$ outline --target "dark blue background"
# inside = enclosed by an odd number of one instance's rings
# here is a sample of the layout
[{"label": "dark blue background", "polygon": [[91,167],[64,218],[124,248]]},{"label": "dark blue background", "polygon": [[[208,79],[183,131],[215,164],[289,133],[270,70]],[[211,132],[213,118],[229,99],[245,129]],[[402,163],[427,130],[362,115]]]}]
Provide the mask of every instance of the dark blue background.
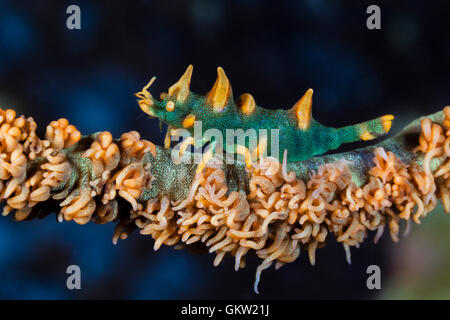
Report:
[{"label": "dark blue background", "polygon": [[[151,89],[155,97],[175,82],[190,62],[195,66],[191,88],[198,93],[207,92],[215,81],[217,65],[225,68],[236,96],[245,92],[252,92],[258,104],[270,108],[288,108],[310,87],[315,88],[313,116],[324,124],[338,127],[370,119],[388,113],[396,114],[394,133],[415,117],[437,111],[450,102],[449,89],[450,54],[448,1],[337,1],[333,0],[283,1],[242,0],[238,1],[175,1],[0,1],[0,106],[15,108],[19,114],[32,115],[42,131],[51,120],[66,117],[83,133],[110,130],[116,138],[125,131],[137,130],[147,139],[162,145],[163,134],[159,132],[157,120],[147,118],[138,107],[134,95],[155,74],[158,79]],[[152,251],[153,239],[136,234],[114,247],[110,241],[114,225],[78,225],[73,222],[57,223],[53,214],[45,219],[16,223],[9,217],[2,218],[0,224],[0,298],[29,299],[88,298],[373,298],[378,295],[366,289],[366,267],[371,264],[379,264],[384,271],[383,284],[390,279],[385,247],[392,245],[386,233],[378,247],[373,245],[370,238],[360,249],[353,249],[353,266],[346,265],[343,248],[331,239],[327,247],[317,252],[317,266],[311,267],[304,251],[297,261],[277,271],[270,269],[263,272],[259,297],[252,290],[257,259],[249,259],[246,270],[234,272],[232,258],[216,269],[212,265],[213,256],[206,253],[195,253],[164,247],[157,252]],[[369,4],[379,4],[382,11],[382,30],[369,31],[366,27],[366,9]],[[66,290],[66,266],[78,264],[82,271],[82,291]],[[71,3],[81,7],[82,30],[72,32],[66,28],[66,9]]]}]

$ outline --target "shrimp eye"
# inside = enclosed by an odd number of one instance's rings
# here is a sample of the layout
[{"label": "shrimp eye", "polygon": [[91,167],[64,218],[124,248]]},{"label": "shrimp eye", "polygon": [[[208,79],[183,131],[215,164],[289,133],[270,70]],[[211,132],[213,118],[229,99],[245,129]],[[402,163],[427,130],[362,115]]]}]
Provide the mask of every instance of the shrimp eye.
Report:
[{"label": "shrimp eye", "polygon": [[168,101],[166,105],[166,110],[170,112],[172,112],[174,109],[175,105],[173,101]]}]

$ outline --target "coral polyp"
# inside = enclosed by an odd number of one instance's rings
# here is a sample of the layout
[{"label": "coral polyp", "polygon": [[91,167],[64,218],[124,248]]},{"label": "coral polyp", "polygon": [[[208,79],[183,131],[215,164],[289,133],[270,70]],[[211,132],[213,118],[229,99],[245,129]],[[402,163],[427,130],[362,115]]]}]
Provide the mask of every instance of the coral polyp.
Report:
[{"label": "coral polyp", "polygon": [[[135,230],[154,239],[154,249],[158,250],[162,245],[184,247],[199,244],[215,255],[214,266],[219,265],[226,255],[234,257],[236,270],[245,267],[246,257],[252,253],[262,260],[256,271],[255,291],[257,292],[261,272],[273,265],[278,268],[297,259],[302,250],[306,251],[312,265],[316,264],[316,250],[325,245],[331,235],[343,246],[347,262],[351,260],[350,249],[361,245],[372,230],[376,242],[386,229],[394,241],[398,241],[403,221],[408,231],[412,222],[418,224],[434,209],[439,199],[443,202],[445,210],[450,213],[450,107],[446,107],[444,111],[416,120],[394,137],[374,145],[347,152],[320,156],[297,162],[288,162],[288,148],[284,149],[281,159],[267,156],[249,164],[176,163],[171,158],[171,149],[160,147],[141,138],[138,132],[129,132],[116,139],[107,131],[84,136],[65,119],[50,122],[43,138],[36,136],[37,125],[31,117],[17,116],[14,110],[0,110],[0,197],[4,204],[3,215],[11,214],[18,222],[54,212],[59,222],[73,221],[81,225],[90,222],[116,224],[113,242],[124,239]],[[191,93],[176,84],[169,89],[169,94],[189,101]],[[179,108],[178,101],[166,107],[174,112]],[[380,120],[380,127],[387,126],[385,120]],[[226,101],[214,96],[213,102]],[[186,151],[191,158],[195,155]]]},{"label": "coral polyp", "polygon": [[[245,133],[249,130],[266,130],[264,136],[259,136],[257,142],[250,139],[242,141],[223,141],[219,147],[227,152],[235,154],[255,154],[254,159],[261,155],[273,155],[281,161],[281,155],[284,150],[288,150],[287,162],[301,161],[337,148],[342,144],[362,140],[372,140],[385,134],[390,130],[393,116],[387,115],[365,122],[336,129],[324,126],[314,119],[312,115],[312,102],[313,90],[309,89],[289,110],[282,109],[272,110],[259,107],[251,94],[246,93],[241,95],[238,104],[234,102],[231,85],[224,71],[220,66],[217,70],[217,78],[211,90],[204,97],[190,91],[190,85],[193,68],[191,64],[180,79],[170,87],[167,93],[161,93],[161,101],[153,97],[148,90],[156,78],[155,77],[136,95],[140,98],[139,105],[143,111],[153,117],[157,117],[169,126],[168,136],[173,128],[184,128],[194,137],[194,121],[201,123],[201,132],[197,133],[204,137],[204,132],[211,129],[220,131],[222,137],[226,137],[229,130],[241,130]],[[200,141],[189,140],[199,146],[211,141],[207,137]],[[283,139],[270,139],[275,134]],[[275,153],[274,149],[281,151]]]}]

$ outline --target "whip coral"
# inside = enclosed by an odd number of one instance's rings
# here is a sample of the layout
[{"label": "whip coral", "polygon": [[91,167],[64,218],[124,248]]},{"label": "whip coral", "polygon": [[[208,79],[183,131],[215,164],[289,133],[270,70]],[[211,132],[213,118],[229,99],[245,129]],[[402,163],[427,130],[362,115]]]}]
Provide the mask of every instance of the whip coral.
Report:
[{"label": "whip coral", "polygon": [[42,203],[56,203],[60,208],[56,218],[61,222],[72,220],[79,224],[116,222],[113,242],[124,239],[135,230],[154,239],[154,250],[159,249],[162,245],[184,247],[197,243],[202,245],[211,253],[215,253],[214,265],[218,266],[226,255],[234,256],[236,270],[245,267],[245,257],[253,253],[262,260],[256,271],[255,292],[262,272],[274,264],[276,269],[297,259],[302,249],[306,251],[312,264],[316,264],[316,250],[325,245],[330,234],[344,246],[347,262],[351,260],[350,247],[359,247],[372,230],[376,242],[387,229],[393,241],[398,241],[402,220],[408,231],[411,221],[419,225],[441,198],[446,212],[450,212],[450,106],[443,111],[415,121],[394,137],[375,145],[344,153],[325,155],[300,162],[287,162],[288,150],[284,151],[282,161],[269,157],[262,158],[248,167],[242,164],[222,165],[207,163],[203,170],[197,172],[197,164],[174,163],[170,157],[170,149],[161,148],[141,138],[138,132],[128,132],[115,140],[108,131],[84,136],[64,118],[50,123],[42,140],[36,134],[36,124],[32,118],[18,117],[12,109],[0,110],[0,196],[4,203],[3,215],[12,214],[16,221],[31,219],[42,213]]}]

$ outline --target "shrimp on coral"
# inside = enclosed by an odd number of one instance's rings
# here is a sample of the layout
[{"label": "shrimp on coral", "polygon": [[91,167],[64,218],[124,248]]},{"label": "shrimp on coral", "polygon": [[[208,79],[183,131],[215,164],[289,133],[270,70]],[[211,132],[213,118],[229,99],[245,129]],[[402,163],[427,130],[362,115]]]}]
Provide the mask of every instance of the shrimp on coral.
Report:
[{"label": "shrimp on coral", "polygon": [[[230,129],[241,132],[247,132],[248,128],[258,131],[265,128],[267,135],[259,138],[258,145],[253,140],[253,144],[247,139],[235,142],[230,146],[227,141],[223,141],[223,150],[236,154],[244,155],[248,167],[250,165],[249,154],[257,158],[263,154],[273,154],[273,149],[277,147],[280,151],[288,150],[287,162],[302,161],[337,148],[342,144],[362,140],[371,140],[383,135],[389,131],[392,125],[393,115],[387,115],[365,122],[340,128],[327,127],[312,118],[312,100],[313,90],[309,89],[293,107],[287,110],[283,109],[271,110],[257,106],[252,95],[247,93],[241,95],[240,100],[237,104],[234,102],[230,83],[222,68],[218,67],[217,71],[218,75],[215,84],[206,96],[201,96],[190,91],[190,82],[194,66],[190,65],[180,79],[168,89],[168,93],[162,93],[160,102],[149,93],[148,88],[152,85],[156,78],[152,78],[142,90],[136,94],[140,108],[146,113],[163,121],[169,127],[166,137],[166,148],[170,147],[170,136],[173,129],[187,129],[192,136],[184,140],[187,144],[194,144],[199,143],[192,138],[196,121],[201,123],[201,137],[209,129],[215,129],[220,131],[223,137],[228,137],[226,131]],[[278,135],[283,139],[276,139],[277,146],[266,138],[272,135],[274,130],[278,130]],[[201,145],[213,141],[199,141]],[[283,160],[278,155],[278,160]],[[186,150],[186,146],[180,149]]]}]

